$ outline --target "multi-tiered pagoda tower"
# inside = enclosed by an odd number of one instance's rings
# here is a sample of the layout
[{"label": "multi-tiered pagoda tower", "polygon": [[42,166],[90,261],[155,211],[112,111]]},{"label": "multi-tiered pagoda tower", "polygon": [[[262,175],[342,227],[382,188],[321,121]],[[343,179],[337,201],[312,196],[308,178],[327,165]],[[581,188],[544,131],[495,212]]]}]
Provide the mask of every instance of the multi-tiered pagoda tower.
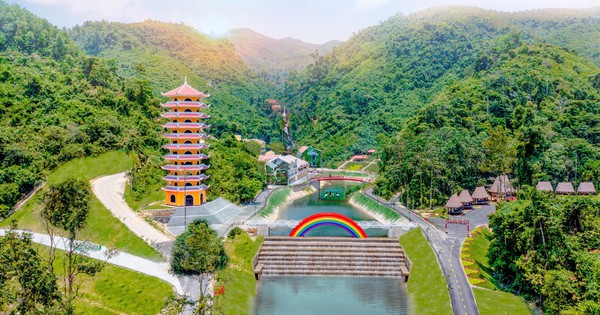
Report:
[{"label": "multi-tiered pagoda tower", "polygon": [[209,107],[202,101],[209,96],[188,85],[186,79],[184,84],[162,95],[171,100],[161,105],[169,110],[161,116],[170,121],[162,126],[170,131],[163,136],[170,141],[164,147],[171,152],[164,157],[169,163],[161,168],[169,173],[164,178],[166,185],[163,189],[165,193],[165,204],[176,206],[193,206],[200,205],[206,202],[206,191],[209,187],[202,182],[209,177],[201,172],[210,167],[202,162],[210,157],[200,152],[210,146],[204,142],[207,136],[203,131],[210,127],[201,121],[210,117],[201,111]]}]

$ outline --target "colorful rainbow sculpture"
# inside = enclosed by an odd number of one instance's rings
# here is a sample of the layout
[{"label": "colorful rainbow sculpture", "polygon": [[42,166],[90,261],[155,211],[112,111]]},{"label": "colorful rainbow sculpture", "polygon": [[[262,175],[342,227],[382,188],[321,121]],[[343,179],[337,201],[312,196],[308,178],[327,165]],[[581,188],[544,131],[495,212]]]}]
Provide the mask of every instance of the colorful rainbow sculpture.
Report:
[{"label": "colorful rainbow sculpture", "polygon": [[338,213],[326,212],[311,215],[302,220],[290,233],[291,237],[299,237],[305,236],[306,233],[315,228],[322,226],[333,226],[341,228],[349,233],[356,238],[367,238],[367,236],[363,229],[354,221],[348,217]]}]

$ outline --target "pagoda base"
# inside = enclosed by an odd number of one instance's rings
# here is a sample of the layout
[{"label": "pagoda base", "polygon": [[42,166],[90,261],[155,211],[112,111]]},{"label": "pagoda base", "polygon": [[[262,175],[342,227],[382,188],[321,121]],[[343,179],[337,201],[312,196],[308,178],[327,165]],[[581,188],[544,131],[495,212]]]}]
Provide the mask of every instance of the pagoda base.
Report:
[{"label": "pagoda base", "polygon": [[180,191],[175,191],[165,190],[165,204],[172,206],[198,206],[204,204],[206,201],[206,190],[186,191],[188,192]]}]

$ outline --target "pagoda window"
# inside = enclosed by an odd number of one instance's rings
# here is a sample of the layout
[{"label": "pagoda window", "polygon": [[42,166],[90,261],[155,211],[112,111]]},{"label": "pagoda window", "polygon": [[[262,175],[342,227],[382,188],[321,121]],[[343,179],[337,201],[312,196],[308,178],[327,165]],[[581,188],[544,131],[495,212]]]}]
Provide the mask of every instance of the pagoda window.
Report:
[{"label": "pagoda window", "polygon": [[178,186],[178,183],[176,182],[175,181],[174,186]]},{"label": "pagoda window", "polygon": [[187,110],[186,108],[184,112],[192,112],[192,110],[188,108]]},{"label": "pagoda window", "polygon": [[178,165],[178,164],[177,160],[174,164],[174,165]]},{"label": "pagoda window", "polygon": [[175,133],[179,132],[177,130],[173,130],[174,134]]},{"label": "pagoda window", "polygon": [[200,174],[199,170],[197,173],[196,171],[196,175],[200,175]]},{"label": "pagoda window", "polygon": [[184,133],[192,133],[192,131],[190,130],[185,130]]},{"label": "pagoda window", "polygon": [[187,141],[186,139],[185,144],[193,144],[192,141],[188,140]]},{"label": "pagoda window", "polygon": [[176,202],[176,198],[175,195],[172,194],[170,197],[170,201],[171,203],[175,203]]},{"label": "pagoda window", "polygon": [[174,98],[173,101],[177,102],[179,100],[176,98]]},{"label": "pagoda window", "polygon": [[174,109],[174,112],[178,112],[178,110],[176,109]]},{"label": "pagoda window", "polygon": [[192,121],[188,119],[183,122],[187,123],[192,123]]},{"label": "pagoda window", "polygon": [[196,120],[197,123],[201,122],[199,121],[201,120]]},{"label": "pagoda window", "polygon": [[191,151],[187,151],[183,154],[187,155],[191,155],[193,153]]},{"label": "pagoda window", "polygon": [[196,154],[199,154],[199,151],[196,151]]},{"label": "pagoda window", "polygon": [[196,109],[196,112],[199,112],[199,109]]},{"label": "pagoda window", "polygon": [[189,182],[184,185],[186,186],[192,186],[192,183],[189,183]]},{"label": "pagoda window", "polygon": [[189,98],[188,99],[187,97],[184,101],[189,102],[193,100]]},{"label": "pagoda window", "polygon": [[175,172],[174,175],[177,176],[178,174],[178,172]]}]

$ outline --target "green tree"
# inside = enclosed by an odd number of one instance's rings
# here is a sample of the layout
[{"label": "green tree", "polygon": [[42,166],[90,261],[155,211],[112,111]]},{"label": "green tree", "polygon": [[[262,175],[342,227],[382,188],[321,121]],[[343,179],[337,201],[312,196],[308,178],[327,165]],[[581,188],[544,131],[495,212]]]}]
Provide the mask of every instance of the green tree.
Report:
[{"label": "green tree", "polygon": [[11,228],[4,237],[0,237],[0,289],[0,310],[12,309],[13,314],[36,314],[49,313],[62,298],[56,282],[57,278],[33,246],[31,234],[14,232],[15,226],[14,222]]},{"label": "green tree", "polygon": [[[103,268],[103,264],[99,262],[93,261],[82,256],[78,252],[78,245],[77,240],[78,232],[84,227],[89,211],[90,192],[88,183],[79,179],[70,178],[63,182],[50,186],[44,197],[44,207],[42,211],[43,218],[49,223],[47,227],[53,226],[63,230],[66,234],[68,244],[63,265],[63,284],[64,296],[63,305],[64,311],[68,314],[74,314],[74,300],[79,297],[79,290],[81,282],[77,281],[78,275],[83,274],[93,276]],[[55,252],[53,246],[50,251],[50,258],[51,266],[54,259]],[[48,232],[53,232],[49,227]]]},{"label": "green tree", "polygon": [[205,220],[195,220],[189,224],[186,230],[180,235],[175,240],[172,252],[171,267],[175,274],[191,276],[198,276],[201,290],[197,306],[197,312],[201,314],[205,314],[210,311],[212,304],[211,295],[207,291],[207,280],[216,270],[224,268],[227,264],[228,260],[222,241],[215,231],[211,228]]}]

